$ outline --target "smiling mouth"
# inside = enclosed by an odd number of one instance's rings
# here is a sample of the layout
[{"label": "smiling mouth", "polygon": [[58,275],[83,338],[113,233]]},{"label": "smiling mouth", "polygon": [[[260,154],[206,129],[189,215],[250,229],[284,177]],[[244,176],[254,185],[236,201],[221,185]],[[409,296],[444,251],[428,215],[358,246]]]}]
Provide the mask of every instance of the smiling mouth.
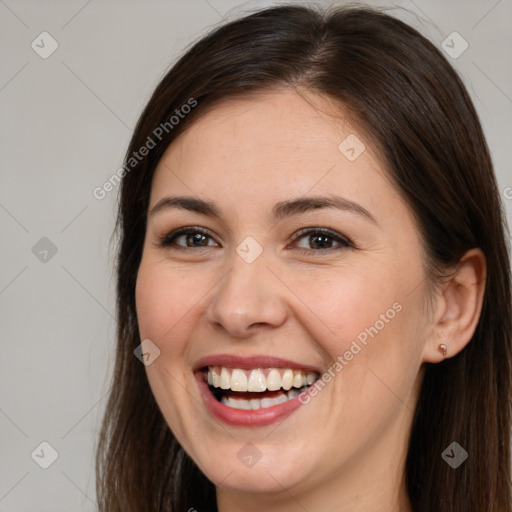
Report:
[{"label": "smiling mouth", "polygon": [[257,368],[249,370],[219,366],[209,366],[202,369],[204,380],[215,399],[230,408],[242,410],[257,410],[267,408],[284,403],[295,398],[301,393],[307,390],[320,376],[315,372],[309,372],[288,368]]}]

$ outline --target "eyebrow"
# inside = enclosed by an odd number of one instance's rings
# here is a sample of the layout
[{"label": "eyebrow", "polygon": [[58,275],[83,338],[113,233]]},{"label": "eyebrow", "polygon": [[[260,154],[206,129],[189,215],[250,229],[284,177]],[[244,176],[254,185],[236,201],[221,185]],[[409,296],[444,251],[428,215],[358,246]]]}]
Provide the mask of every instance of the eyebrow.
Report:
[{"label": "eyebrow", "polygon": [[[324,208],[332,208],[342,210],[356,215],[377,225],[376,220],[367,209],[357,203],[338,196],[311,196],[279,202],[272,208],[272,215],[275,220],[280,220],[312,210]],[[180,209],[219,219],[222,217],[219,209],[213,202],[207,201],[191,196],[176,196],[172,197],[165,197],[159,200],[155,206],[149,211],[149,217],[168,209]]]}]

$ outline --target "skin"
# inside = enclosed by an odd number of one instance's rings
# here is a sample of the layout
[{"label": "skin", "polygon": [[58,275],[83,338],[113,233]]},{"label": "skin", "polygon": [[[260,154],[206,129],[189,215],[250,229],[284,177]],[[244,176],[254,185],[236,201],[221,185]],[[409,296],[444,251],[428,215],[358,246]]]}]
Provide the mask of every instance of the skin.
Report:
[{"label": "skin", "polygon": [[[438,343],[448,344],[448,358],[458,353],[470,339],[478,320],[485,278],[485,260],[478,250],[469,251],[452,277],[434,290],[426,275],[421,238],[409,208],[392,185],[384,164],[366,136],[350,125],[340,106],[312,93],[285,89],[219,104],[178,137],[163,155],[153,178],[149,211],[165,196],[192,196],[216,203],[221,219],[171,207],[149,215],[144,249],[137,282],[136,297],[141,339],[151,339],[162,353],[146,370],[152,391],[167,422],[181,445],[216,487],[219,511],[371,511],[382,512],[411,511],[403,482],[404,465],[411,422],[425,363],[442,361]],[[264,427],[233,427],[215,420],[204,406],[192,371],[199,359],[212,354],[271,355],[314,366],[326,373],[338,356],[343,356],[360,333],[372,326],[397,302],[402,308],[307,405],[303,405],[280,423]],[[270,214],[275,203],[300,197],[337,195],[363,206],[375,221],[342,209],[318,208],[276,221]],[[182,235],[173,246],[161,247],[158,240],[179,227],[200,226],[209,231],[206,248]],[[329,228],[354,242],[348,249],[329,237],[326,250],[311,233],[293,240],[300,228]],[[236,253],[237,246],[249,235],[264,249],[261,255],[250,265]],[[351,161],[337,148],[349,134],[355,134],[367,147],[355,161]],[[262,458],[249,469],[238,459],[237,452],[249,442],[258,448]]]}]

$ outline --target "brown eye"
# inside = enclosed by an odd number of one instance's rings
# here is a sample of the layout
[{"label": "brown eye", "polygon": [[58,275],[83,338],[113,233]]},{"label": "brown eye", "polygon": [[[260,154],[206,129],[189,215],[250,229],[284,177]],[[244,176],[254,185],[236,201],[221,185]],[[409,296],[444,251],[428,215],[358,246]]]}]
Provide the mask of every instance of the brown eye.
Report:
[{"label": "brown eye", "polygon": [[185,245],[192,247],[197,245],[200,246],[207,246],[208,244],[208,237],[205,235],[201,233],[196,233],[194,234],[188,234],[177,237],[176,237],[175,241],[179,239],[184,237],[185,239]]},{"label": "brown eye", "polygon": [[303,251],[308,252],[316,252],[329,251],[347,248],[354,247],[352,243],[345,237],[333,231],[325,229],[310,229],[301,231],[294,237],[294,242],[297,247]]},{"label": "brown eye", "polygon": [[186,227],[172,232],[164,237],[160,242],[160,245],[165,247],[172,246],[184,249],[198,247],[209,247],[218,245],[208,233],[207,231],[202,228],[196,227]]}]

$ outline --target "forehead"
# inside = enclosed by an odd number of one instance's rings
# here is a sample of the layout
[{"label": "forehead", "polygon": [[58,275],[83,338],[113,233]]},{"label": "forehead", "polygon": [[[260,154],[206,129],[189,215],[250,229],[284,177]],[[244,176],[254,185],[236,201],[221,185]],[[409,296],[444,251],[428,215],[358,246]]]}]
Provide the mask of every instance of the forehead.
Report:
[{"label": "forehead", "polygon": [[241,209],[245,206],[253,208],[266,207],[271,203],[311,193],[315,194],[338,193],[366,202],[370,207],[381,200],[399,200],[389,183],[382,163],[364,135],[349,122],[340,104],[328,98],[309,93],[302,95],[291,89],[286,89],[244,98],[230,100],[217,105],[202,116],[172,143],[157,166],[153,181],[151,205],[167,194],[185,193],[207,198],[218,196],[227,204]]},{"label": "forehead", "polygon": [[201,160],[202,155],[206,153],[220,158],[238,153],[241,159],[245,155],[262,160],[267,156],[279,157],[279,150],[287,152],[282,154],[287,160],[295,154],[298,159],[314,151],[316,155],[323,154],[326,159],[338,156],[338,146],[342,136],[354,132],[342,110],[342,105],[322,96],[309,92],[297,92],[292,89],[281,89],[222,102],[210,109],[170,146],[169,152],[173,153],[172,146],[180,145],[182,151],[186,151],[188,156]]}]

